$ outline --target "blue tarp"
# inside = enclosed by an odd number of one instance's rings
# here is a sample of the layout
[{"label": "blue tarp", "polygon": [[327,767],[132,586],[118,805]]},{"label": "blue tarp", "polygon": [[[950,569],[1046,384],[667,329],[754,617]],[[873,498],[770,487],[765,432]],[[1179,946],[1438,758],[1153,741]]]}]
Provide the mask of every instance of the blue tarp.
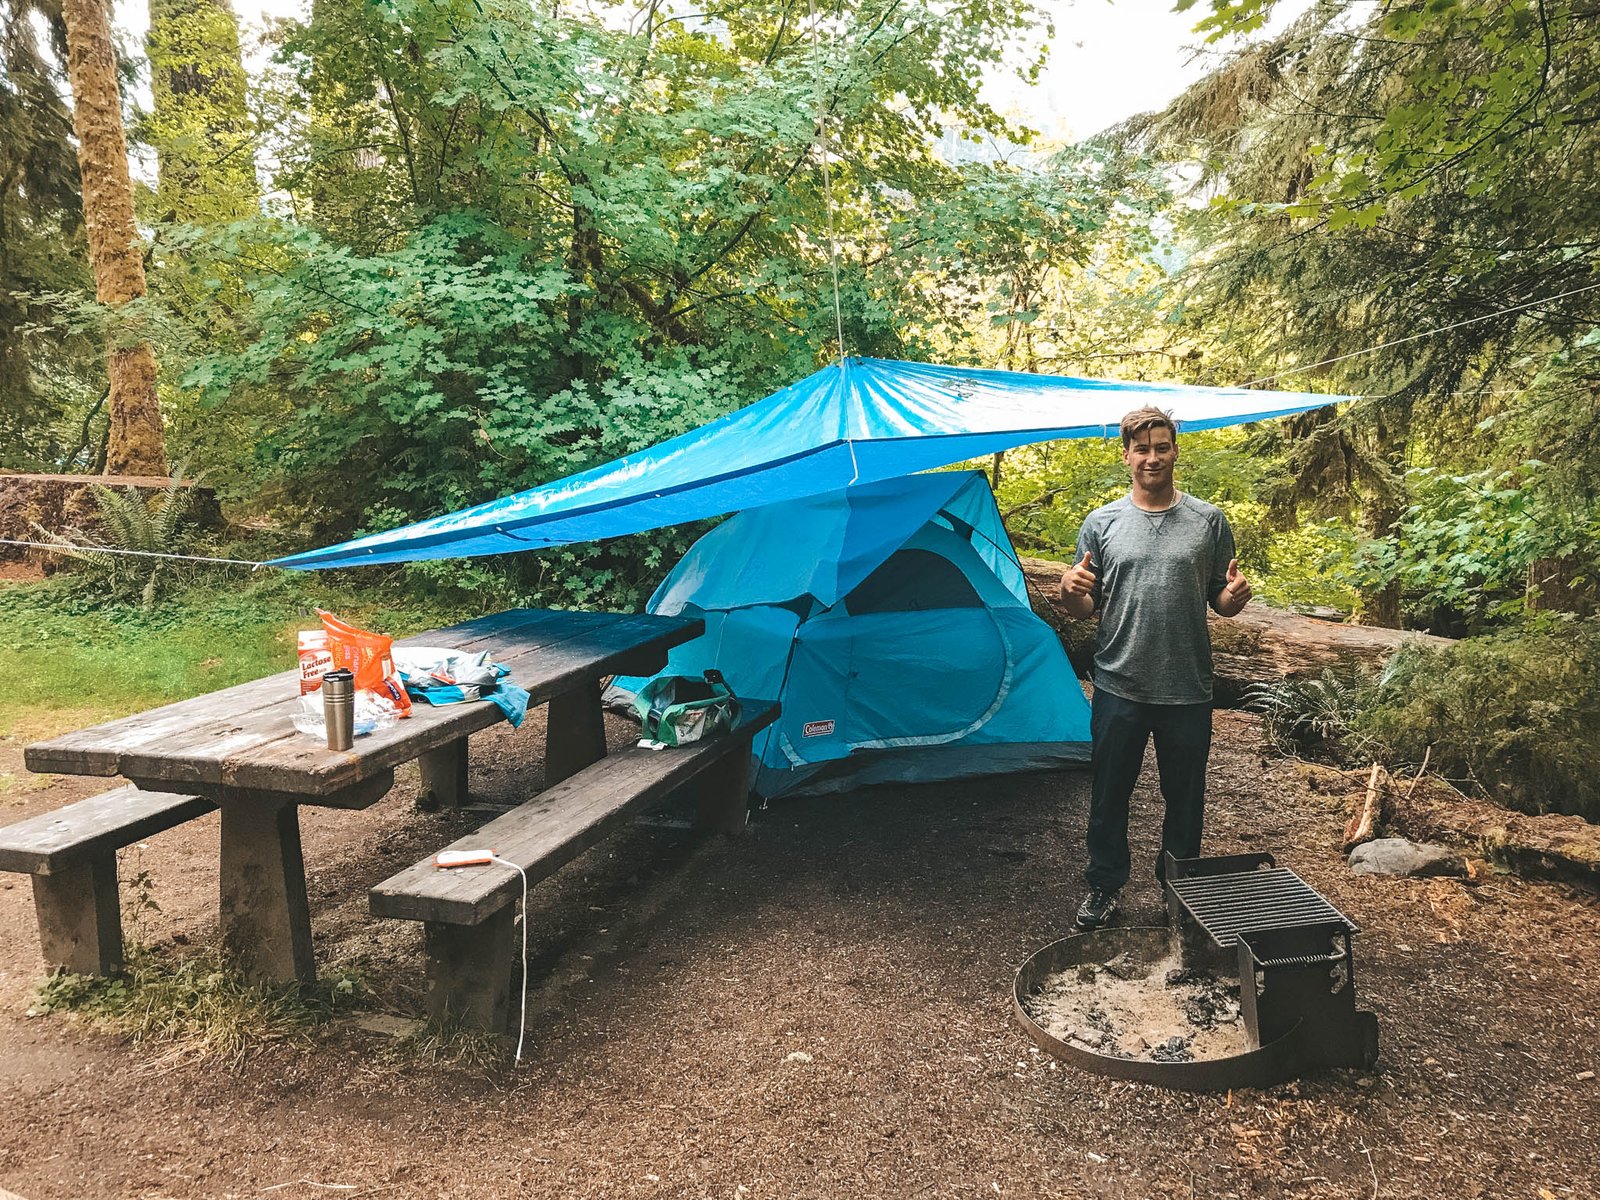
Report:
[{"label": "blue tarp", "polygon": [[314,569],[503,553],[606,539],[903,476],[1043,440],[1115,435],[1123,413],[1149,403],[1171,410],[1185,430],[1199,430],[1289,414],[1348,399],[1342,396],[1070,378],[851,357],[699,429],[595,469],[467,509],[352,541],[275,560],[274,566]]},{"label": "blue tarp", "polygon": [[[1024,576],[982,472],[936,472],[857,486],[834,493],[745,510],[699,539],[650,599],[649,612],[702,616],[706,634],[672,650],[663,673],[699,677],[709,666],[721,670],[737,695],[781,700],[780,719],[756,737],[754,789],[766,797],[838,790],[871,782],[921,782],[1083,763],[1089,758],[1089,706],[1055,633],[1030,610]],[[642,677],[615,680],[607,701],[617,705],[644,685]]]}]

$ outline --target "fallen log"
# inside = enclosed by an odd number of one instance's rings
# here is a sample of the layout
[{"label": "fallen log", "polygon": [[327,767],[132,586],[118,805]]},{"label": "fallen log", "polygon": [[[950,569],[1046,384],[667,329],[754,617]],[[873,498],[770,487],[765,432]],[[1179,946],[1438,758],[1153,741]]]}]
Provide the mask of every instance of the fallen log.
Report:
[{"label": "fallen log", "polygon": [[[1250,684],[1317,675],[1327,668],[1354,665],[1377,667],[1401,645],[1413,641],[1446,646],[1451,640],[1433,635],[1331,621],[1271,608],[1256,599],[1232,620],[1210,615],[1217,706],[1237,707]],[[1065,564],[1047,560],[1022,558],[1033,610],[1057,631],[1080,678],[1089,678],[1096,621],[1077,621],[1069,615],[1059,601],[1059,578]]]},{"label": "fallen log", "polygon": [[[171,480],[163,477],[84,475],[51,475],[0,472],[0,539],[16,542],[41,542],[38,527],[58,533],[80,530],[95,538],[102,532],[93,490],[96,485],[118,490],[131,488],[147,496],[172,487]],[[48,572],[61,565],[62,556],[53,552],[12,545],[0,545],[0,569],[0,577],[27,577]],[[193,492],[188,519],[203,528],[214,529],[223,526],[217,498],[211,489],[185,480],[179,485]]]},{"label": "fallen log", "polygon": [[[1387,832],[1419,842],[1444,843],[1524,877],[1556,880],[1600,891],[1600,827],[1570,815],[1520,813],[1488,800],[1468,797],[1433,776],[1418,776],[1402,795],[1391,793],[1381,821]],[[1336,798],[1347,811],[1358,812],[1365,798],[1357,775],[1334,768],[1296,760],[1295,769],[1301,773],[1311,791]]]}]

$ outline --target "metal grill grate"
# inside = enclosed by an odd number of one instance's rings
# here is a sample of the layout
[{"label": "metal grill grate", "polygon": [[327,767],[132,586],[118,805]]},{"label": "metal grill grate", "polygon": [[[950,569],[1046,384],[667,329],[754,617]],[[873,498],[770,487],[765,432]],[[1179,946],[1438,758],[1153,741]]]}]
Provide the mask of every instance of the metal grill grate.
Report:
[{"label": "metal grill grate", "polygon": [[1329,922],[1341,922],[1353,933],[1358,928],[1290,869],[1274,868],[1166,880],[1166,886],[1187,912],[1222,949],[1235,946],[1239,932],[1265,928],[1278,929]]}]

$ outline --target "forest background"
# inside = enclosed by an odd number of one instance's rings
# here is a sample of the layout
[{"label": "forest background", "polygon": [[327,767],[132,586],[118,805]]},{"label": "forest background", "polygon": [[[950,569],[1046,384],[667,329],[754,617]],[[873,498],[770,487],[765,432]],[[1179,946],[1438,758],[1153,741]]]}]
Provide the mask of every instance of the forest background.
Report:
[{"label": "forest background", "polygon": [[[1042,68],[1047,16],[1027,0],[874,0],[826,7],[776,0],[681,11],[659,3],[529,6],[504,0],[313,0],[307,19],[276,23],[267,67],[247,73],[228,0],[151,0],[145,44],[115,45],[103,0],[0,0],[0,470],[185,475],[214,488],[229,522],[220,533],[184,523],[181,495],[102,498],[101,533],[125,545],[254,560],[437,514],[587,468],[705,423],[848,353],[1056,373],[1314,390],[1363,398],[1285,421],[1184,438],[1180,487],[1224,507],[1239,537],[1241,563],[1265,600],[1463,638],[1450,652],[1406,652],[1380,676],[1334,675],[1258,698],[1291,749],[1412,764],[1425,758],[1461,785],[1525,807],[1600,815],[1600,646],[1596,618],[1596,409],[1600,399],[1600,14],[1584,0],[1315,4],[1281,31],[1257,40],[1274,0],[1201,0],[1190,15],[1229,54],[1169,106],[1073,144],[1050,143],[989,102],[985,73]],[[637,607],[701,527],[529,555],[416,565],[331,579],[140,567],[93,556],[46,582],[8,585],[0,659],[34,709],[123,711],[288,666],[293,631],[312,595],[400,630],[512,603]],[[1116,444],[1073,442],[1019,449],[985,462],[1021,552],[1066,558],[1083,514],[1126,488]],[[128,175],[129,149],[155,161],[153,181]]]}]

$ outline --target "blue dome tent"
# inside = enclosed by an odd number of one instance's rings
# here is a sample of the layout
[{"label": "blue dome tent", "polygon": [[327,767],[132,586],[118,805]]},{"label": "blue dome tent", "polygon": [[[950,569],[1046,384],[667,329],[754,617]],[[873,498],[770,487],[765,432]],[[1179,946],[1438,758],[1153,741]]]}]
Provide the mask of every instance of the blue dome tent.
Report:
[{"label": "blue dome tent", "polygon": [[[1082,763],[1089,754],[1089,710],[1083,693],[1055,633],[1029,607],[1024,576],[983,473],[936,472],[874,483],[741,512],[696,541],[646,606],[650,612],[703,617],[707,632],[673,650],[663,674],[698,676],[709,667],[719,668],[737,694],[781,700],[782,716],[755,740],[755,791],[765,797],[841,790],[879,781],[921,782]],[[624,704],[646,681],[641,678],[618,678],[607,701]]]}]

